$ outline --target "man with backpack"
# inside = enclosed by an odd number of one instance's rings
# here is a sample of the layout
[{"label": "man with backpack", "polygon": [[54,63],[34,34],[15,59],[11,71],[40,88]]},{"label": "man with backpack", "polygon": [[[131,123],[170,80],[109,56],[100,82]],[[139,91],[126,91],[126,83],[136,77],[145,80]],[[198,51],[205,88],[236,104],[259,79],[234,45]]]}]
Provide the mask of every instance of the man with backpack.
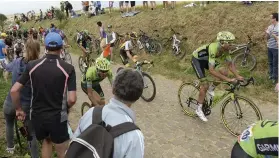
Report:
[{"label": "man with backpack", "polygon": [[103,107],[97,106],[88,110],[80,120],[66,155],[67,158],[73,158],[77,157],[82,158],[107,158],[111,157],[118,158],[144,158],[144,137],[142,133],[134,123],[136,114],[132,111],[131,106],[139,99],[142,94],[144,86],[142,75],[138,71],[131,69],[119,69],[114,81],[112,91],[114,96],[107,105]]}]

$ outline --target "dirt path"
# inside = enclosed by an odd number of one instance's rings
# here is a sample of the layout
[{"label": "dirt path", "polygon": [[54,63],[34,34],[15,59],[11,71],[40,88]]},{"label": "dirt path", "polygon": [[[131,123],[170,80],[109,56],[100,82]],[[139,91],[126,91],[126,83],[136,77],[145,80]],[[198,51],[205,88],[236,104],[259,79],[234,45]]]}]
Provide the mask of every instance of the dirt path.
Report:
[{"label": "dirt path", "polygon": [[[155,98],[151,103],[147,103],[141,99],[133,105],[132,109],[136,112],[137,121],[136,122],[141,129],[145,137],[145,158],[193,158],[191,157],[199,158],[220,158],[229,157],[233,144],[236,140],[236,138],[229,134],[223,126],[220,120],[220,111],[218,106],[213,109],[212,114],[208,117],[209,121],[205,124],[198,119],[192,118],[184,115],[178,102],[177,95],[177,91],[182,81],[168,79],[160,75],[151,75],[155,81],[157,89],[157,93]],[[80,107],[83,101],[89,101],[86,95],[82,91],[80,87],[80,82],[81,74],[77,64],[78,56],[72,56],[76,71],[78,92],[78,99],[76,104],[72,110],[70,116],[71,125],[75,129],[81,116]],[[264,118],[273,119],[278,119],[277,116],[278,107],[272,103],[253,100],[259,107],[262,113]],[[103,89],[107,100],[112,97],[111,88],[109,82],[106,80],[101,83]],[[119,65],[113,65],[113,71],[115,72]]]}]

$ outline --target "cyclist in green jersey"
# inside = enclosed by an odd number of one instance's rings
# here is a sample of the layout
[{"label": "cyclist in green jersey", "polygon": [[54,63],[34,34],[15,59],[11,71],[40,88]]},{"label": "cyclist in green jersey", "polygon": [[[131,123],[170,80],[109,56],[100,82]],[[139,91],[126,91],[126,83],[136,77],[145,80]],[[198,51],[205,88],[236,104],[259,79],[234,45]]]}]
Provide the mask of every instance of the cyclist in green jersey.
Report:
[{"label": "cyclist in green jersey", "polygon": [[88,68],[85,75],[83,77],[81,83],[81,87],[85,94],[86,93],[92,104],[92,106],[99,106],[105,105],[104,94],[102,89],[99,83],[107,77],[109,80],[111,85],[112,83],[113,77],[111,68],[110,67],[110,63],[106,58],[100,57],[96,59],[95,65]]},{"label": "cyclist in green jersey", "polygon": [[[236,80],[243,80],[243,77],[238,74],[230,56],[229,52],[231,48],[231,43],[235,40],[235,36],[230,32],[226,31],[222,31],[217,34],[217,41],[201,47],[194,51],[191,63],[195,71],[198,78],[202,80],[202,79],[206,77],[205,73],[205,69],[209,70],[209,73],[218,80],[221,80],[229,82],[236,82]],[[209,87],[207,83],[203,82],[201,83],[200,90],[198,100],[198,106],[195,112],[199,117],[202,121],[208,121],[204,114],[202,110],[202,108],[208,87]],[[228,78],[228,69],[234,74],[236,78]],[[224,63],[227,63],[227,68],[221,68],[215,69],[221,65],[226,64]],[[208,92],[213,96],[213,92],[214,88],[210,88],[212,89]]]},{"label": "cyclist in green jersey", "polygon": [[259,121],[255,123],[250,126],[245,130],[243,132],[238,138],[238,140],[235,144],[232,150],[231,157],[232,158],[277,158],[278,156],[278,121],[275,121],[266,120],[262,121]]}]

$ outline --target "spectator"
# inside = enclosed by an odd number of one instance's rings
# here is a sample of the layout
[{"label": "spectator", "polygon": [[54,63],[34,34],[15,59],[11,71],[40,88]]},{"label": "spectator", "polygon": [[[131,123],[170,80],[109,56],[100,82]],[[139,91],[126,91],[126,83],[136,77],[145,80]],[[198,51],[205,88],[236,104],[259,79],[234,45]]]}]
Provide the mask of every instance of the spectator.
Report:
[{"label": "spectator", "polygon": [[65,9],[65,4],[62,0],[60,3],[60,8],[63,13]]},{"label": "spectator", "polygon": [[40,11],[40,22],[43,18],[43,14],[41,8]]},{"label": "spectator", "polygon": [[266,30],[267,45],[268,49],[268,54],[269,72],[269,79],[270,79],[274,82],[272,83],[277,83],[278,81],[278,40],[277,42],[278,36],[278,13],[272,13],[271,20],[271,24]]},{"label": "spectator", "polygon": [[204,6],[205,8],[207,4],[207,1],[200,1],[200,7]]},{"label": "spectator", "polygon": [[119,1],[120,12],[123,13],[124,11],[124,1]]},{"label": "spectator", "polygon": [[143,1],[143,7],[144,9],[148,9],[148,1]]},{"label": "spectator", "polygon": [[89,8],[89,1],[82,1],[83,10],[86,16],[88,14]]},{"label": "spectator", "polygon": [[5,40],[7,36],[7,34],[5,33],[1,33],[0,42],[0,61],[3,60],[5,60],[5,56],[7,53],[6,47]]},{"label": "spectator", "polygon": [[[40,141],[42,141],[42,157],[47,158],[51,157],[53,143],[57,154],[59,158],[63,158],[67,149],[69,137],[68,128],[68,116],[67,111],[76,103],[76,81],[75,70],[73,66],[60,59],[59,56],[63,48],[63,42],[61,36],[57,33],[52,32],[47,34],[44,43],[48,52],[45,57],[28,63],[25,70],[17,82],[13,86],[11,89],[11,95],[13,103],[16,107],[16,113],[17,119],[23,121],[27,115],[22,110],[20,100],[20,91],[31,79],[32,96],[31,109],[31,118],[32,124],[35,130],[36,138]],[[47,78],[44,74],[48,74]]]},{"label": "spectator", "polygon": [[[139,99],[142,94],[144,85],[142,77],[138,71],[130,69],[123,69],[125,70],[120,70],[117,74],[113,83],[112,94],[113,92],[114,97],[110,99],[109,103],[103,107],[102,114],[103,121],[112,126],[115,126],[127,122],[135,122],[136,114],[132,111],[131,106]],[[144,136],[140,130],[135,130],[121,135],[114,139],[114,149],[113,158],[144,158]],[[93,113],[94,107],[86,112],[84,116],[80,119],[79,124],[74,134],[74,137],[77,137],[84,131],[92,124]]]},{"label": "spectator", "polygon": [[109,1],[109,14],[111,14],[113,6],[114,1]]},{"label": "spectator", "polygon": [[174,9],[176,4],[176,1],[171,1],[171,9]]},{"label": "spectator", "polygon": [[116,35],[114,31],[112,29],[112,25],[108,25],[108,30],[106,34],[106,45],[110,44],[110,62],[113,63],[113,50],[115,43],[114,43],[116,40]]},{"label": "spectator", "polygon": [[96,4],[96,12],[95,10],[97,16],[98,14],[99,16],[99,11],[101,11],[101,1],[97,1]]},{"label": "spectator", "polygon": [[131,6],[131,10],[132,12],[136,12],[136,8],[135,5],[136,1],[130,1]]},{"label": "spectator", "polygon": [[126,14],[127,13],[128,13],[130,8],[129,3],[129,1],[125,1]]},{"label": "spectator", "polygon": [[150,1],[151,6],[151,10],[155,9],[156,7],[156,1]]},{"label": "spectator", "polygon": [[99,37],[100,41],[100,46],[103,52],[104,50],[104,49],[106,46],[105,42],[106,44],[106,33],[103,26],[101,21],[100,21],[98,22],[97,23],[98,28],[99,26],[99,31],[100,39]]},{"label": "spectator", "polygon": [[[40,50],[40,43],[31,39],[29,39],[26,44],[26,54],[22,57],[16,59],[12,62],[7,65],[5,65],[2,61],[1,64],[8,72],[12,72],[12,84],[13,86],[23,72],[28,62],[30,62],[39,58]],[[27,127],[28,133],[27,139],[29,143],[27,144],[30,144],[29,149],[31,153],[31,157],[37,158],[39,157],[39,153],[37,141],[33,127],[29,118],[31,97],[31,86],[29,81],[23,88],[20,92],[20,103],[22,106],[23,110],[26,114],[27,115],[25,120],[24,121],[24,127]],[[16,118],[15,105],[14,107],[12,102],[11,95],[10,93],[9,93],[5,101],[3,106],[6,123],[6,133],[7,147],[6,151],[9,153],[13,154],[15,149],[14,142],[14,123]]]},{"label": "spectator", "polygon": [[69,17],[69,12],[71,12],[72,8],[73,10],[72,4],[67,1],[65,3],[66,16]]},{"label": "spectator", "polygon": [[163,1],[163,9],[167,9],[168,7],[168,1]]}]

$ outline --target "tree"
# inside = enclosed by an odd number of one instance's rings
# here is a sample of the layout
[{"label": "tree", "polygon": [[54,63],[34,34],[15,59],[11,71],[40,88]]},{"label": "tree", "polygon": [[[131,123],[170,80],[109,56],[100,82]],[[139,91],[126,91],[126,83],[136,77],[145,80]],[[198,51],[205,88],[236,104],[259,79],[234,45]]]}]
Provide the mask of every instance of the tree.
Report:
[{"label": "tree", "polygon": [[61,24],[62,20],[64,20],[66,17],[64,13],[65,12],[63,12],[60,10],[59,9],[55,9],[55,16],[60,22]]},{"label": "tree", "polygon": [[5,22],[7,19],[6,15],[0,13],[0,25],[3,31],[5,23]]}]

